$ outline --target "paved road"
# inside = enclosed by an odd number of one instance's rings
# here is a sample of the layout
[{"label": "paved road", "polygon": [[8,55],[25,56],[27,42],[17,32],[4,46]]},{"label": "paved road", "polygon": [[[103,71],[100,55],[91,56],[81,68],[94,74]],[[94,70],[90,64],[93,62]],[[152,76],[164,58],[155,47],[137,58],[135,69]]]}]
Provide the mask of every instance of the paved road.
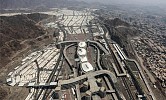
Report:
[{"label": "paved road", "polygon": [[98,76],[101,75],[109,75],[107,76],[111,77],[112,80],[115,84],[117,82],[117,78],[116,77],[112,72],[105,70],[100,70],[98,71],[87,73],[83,75],[73,78],[72,78],[68,80],[59,80],[58,85],[61,85],[59,86],[63,85],[76,84],[80,81],[81,81],[88,78],[89,76],[92,77]]}]

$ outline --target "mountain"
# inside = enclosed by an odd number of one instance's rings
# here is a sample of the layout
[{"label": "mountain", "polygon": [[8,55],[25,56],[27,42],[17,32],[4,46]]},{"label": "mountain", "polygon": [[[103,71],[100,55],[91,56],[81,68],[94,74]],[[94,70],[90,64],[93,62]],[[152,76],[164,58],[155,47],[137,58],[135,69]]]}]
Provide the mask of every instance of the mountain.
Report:
[{"label": "mountain", "polygon": [[7,9],[22,8],[34,8],[40,6],[53,7],[57,7],[66,5],[68,2],[68,0],[0,0],[0,9]]},{"label": "mountain", "polygon": [[[45,30],[41,27],[35,24],[39,21],[39,20],[35,19],[39,17],[39,14],[30,14],[28,15],[23,15],[7,16],[9,17],[4,16],[0,16],[0,50],[0,67],[4,66],[10,61],[10,57],[14,54],[19,50],[22,50],[25,46],[26,45],[22,42],[24,41],[37,38],[38,37],[45,34]],[[48,16],[49,15],[41,14],[40,16],[40,20],[47,18]]]},{"label": "mountain", "polygon": [[[120,46],[124,48],[124,50],[127,56],[132,57],[133,57],[133,52],[131,51],[130,42],[129,43],[130,38],[138,35],[139,34],[140,34],[138,30],[133,27],[128,23],[118,18],[111,19],[102,17],[99,17],[99,19],[103,21],[109,32],[112,40],[113,40],[119,44]],[[130,51],[128,52],[125,51]]]},{"label": "mountain", "polygon": [[164,0],[76,0],[78,1],[93,2],[97,2],[105,4],[127,4],[134,5],[132,4],[136,5],[134,4],[139,5],[158,5],[158,6],[162,5],[166,5],[166,1]]}]

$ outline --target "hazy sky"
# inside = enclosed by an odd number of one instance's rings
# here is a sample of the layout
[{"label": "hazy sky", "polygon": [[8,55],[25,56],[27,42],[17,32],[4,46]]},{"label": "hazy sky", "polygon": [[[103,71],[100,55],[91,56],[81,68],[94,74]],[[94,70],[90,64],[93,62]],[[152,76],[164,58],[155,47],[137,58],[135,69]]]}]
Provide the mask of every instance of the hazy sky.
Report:
[{"label": "hazy sky", "polygon": [[166,5],[166,0],[77,0],[80,1],[93,1],[94,2],[95,1],[103,3],[111,3],[109,4],[113,3],[124,4],[138,4],[149,5],[153,4],[151,5],[160,5],[158,4]]}]

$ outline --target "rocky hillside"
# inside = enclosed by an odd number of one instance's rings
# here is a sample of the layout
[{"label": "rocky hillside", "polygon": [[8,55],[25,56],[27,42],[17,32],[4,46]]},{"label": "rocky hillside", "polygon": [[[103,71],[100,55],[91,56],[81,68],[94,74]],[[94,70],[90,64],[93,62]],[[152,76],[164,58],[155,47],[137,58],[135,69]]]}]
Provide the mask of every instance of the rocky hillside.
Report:
[{"label": "rocky hillside", "polygon": [[100,17],[99,19],[103,21],[105,24],[105,25],[109,31],[112,41],[113,40],[118,43],[121,47],[123,47],[125,51],[129,51],[125,53],[128,55],[126,56],[132,57],[133,57],[133,56],[132,52],[128,52],[131,51],[130,43],[129,42],[130,38],[131,38],[138,35],[139,33],[139,31],[133,27],[128,23],[123,21],[118,18],[112,19]]},{"label": "rocky hillside", "polygon": [[[36,38],[41,35],[45,34],[45,32],[42,27],[36,25],[36,23],[40,20],[37,20],[39,14],[31,14],[27,15],[21,15],[11,16],[7,17],[3,16],[0,17],[0,51],[0,67],[4,66],[10,61],[10,57],[15,53],[17,53],[15,52],[24,48],[24,43],[22,43],[26,40],[28,40]],[[49,15],[41,15],[41,19],[47,18],[48,16]]]},{"label": "rocky hillside", "polygon": [[1,0],[1,7],[4,8],[23,8],[34,7],[42,5],[49,6],[57,5],[59,2],[59,5],[62,5],[62,3],[66,3],[64,2],[68,0]]},{"label": "rocky hillside", "polygon": [[39,9],[57,7],[62,7],[73,6],[77,6],[81,4],[79,3],[81,3],[85,4],[86,3],[81,1],[77,0],[79,1],[73,0],[0,0],[0,9],[11,9],[20,8],[24,8],[37,9],[35,8]]},{"label": "rocky hillside", "polygon": [[36,23],[44,19],[48,18],[48,15],[44,14],[36,13],[32,13],[34,14],[28,14],[27,17],[32,20],[36,22]]}]

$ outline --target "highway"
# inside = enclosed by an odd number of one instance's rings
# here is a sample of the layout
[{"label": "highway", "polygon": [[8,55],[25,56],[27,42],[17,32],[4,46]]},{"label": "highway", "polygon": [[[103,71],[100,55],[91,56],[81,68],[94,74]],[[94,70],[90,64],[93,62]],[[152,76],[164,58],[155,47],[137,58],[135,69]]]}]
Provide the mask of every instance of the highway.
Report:
[{"label": "highway", "polygon": [[[83,80],[88,79],[89,76],[94,77],[102,75],[107,75],[103,77],[106,83],[109,87],[110,90],[113,90],[113,88],[109,82],[109,79],[111,79],[115,84],[117,81],[115,75],[109,71],[103,70],[102,66],[100,64],[100,53],[102,52],[108,55],[109,53],[108,49],[107,49],[98,42],[90,40],[88,40],[85,42],[91,45],[97,49],[97,65],[99,66],[98,71],[96,71],[89,73],[79,76],[76,77],[68,80],[60,80],[58,81],[58,85],[66,87],[65,84],[67,84],[67,88],[69,84],[72,84],[77,87],[77,95],[78,93],[78,89],[77,84],[73,84]],[[65,15],[68,17],[63,16],[67,19],[62,23],[66,26],[68,26],[64,29],[67,31],[66,37],[69,34],[78,34],[83,33],[83,28],[84,26],[84,30],[88,30],[88,27],[87,29],[85,28],[86,26],[84,25],[85,23],[88,24],[88,15],[84,14],[75,18],[74,14],[74,10],[73,12],[73,16],[69,15]],[[58,45],[62,45],[62,47],[64,47],[63,51],[63,55],[66,60],[66,61],[71,68],[72,69],[73,69],[75,74],[76,74],[75,70],[72,68],[74,68],[74,64],[72,64],[72,63],[69,59],[66,51],[67,51],[68,48],[71,48],[80,42],[82,42],[82,41],[75,39],[77,40],[68,41],[64,41],[58,42],[57,46]],[[113,98],[116,100],[117,100],[118,97],[115,95],[118,95],[113,93]],[[77,30],[80,29],[80,31]],[[74,25],[74,29],[73,27]],[[87,31],[86,33],[88,33]],[[78,98],[80,98],[79,96]],[[73,21],[74,20],[76,21]],[[84,33],[85,35],[85,32]],[[108,77],[109,75],[109,78]]]},{"label": "highway", "polygon": [[[52,82],[57,81],[57,79],[56,81],[58,74],[55,79],[55,73],[60,65],[60,63],[62,59],[63,55],[62,56],[62,52],[64,48],[60,48],[62,49],[59,51],[61,51],[60,56],[58,59],[56,64],[49,77],[47,81],[47,83],[48,83]],[[48,91],[50,94],[50,90],[48,89],[42,90],[44,89],[40,90],[37,92],[36,100],[37,99],[38,100],[40,97],[42,93],[43,92],[44,92],[43,95],[43,99],[44,99]]]},{"label": "highway", "polygon": [[118,53],[123,61],[124,60],[125,60],[134,62],[137,66],[137,68],[138,68],[141,75],[141,77],[143,80],[147,88],[150,93],[149,93],[151,96],[153,100],[157,100],[154,95],[150,86],[149,85],[149,84],[144,74],[143,75],[143,71],[139,64],[138,64],[136,60],[127,58],[125,55],[117,45],[116,43],[116,47],[114,44],[114,48],[115,46],[117,50],[118,49],[119,52]]},{"label": "highway", "polygon": [[79,76],[78,77],[67,80],[59,80],[58,86],[59,85],[67,85],[74,84],[78,84],[80,80],[81,81],[86,79],[90,76],[91,77],[102,75],[107,75],[111,78],[114,83],[118,82],[117,81],[116,76],[112,73],[110,71],[104,70],[100,70],[98,71],[97,71],[89,73]]},{"label": "highway", "polygon": [[[141,68],[136,61],[128,58],[121,49],[117,43],[108,43],[109,36],[109,32],[102,21],[101,21],[94,16],[93,17],[90,8],[82,11],[68,10],[62,10],[58,20],[54,28],[59,29],[59,36],[56,37],[57,41],[53,43],[50,47],[53,47],[45,50],[36,52],[36,55],[27,58],[22,61],[22,66],[17,68],[16,71],[10,74],[11,78],[13,83],[8,82],[10,86],[18,84],[19,87],[24,86],[31,89],[29,90],[31,91],[25,100],[53,100],[52,94],[55,93],[59,95],[59,99],[64,100],[82,100],[82,98],[93,98],[93,100],[109,100],[107,99],[119,100],[123,98],[134,100],[136,97],[133,92],[138,90],[132,90],[129,83],[130,76],[124,61],[133,61],[137,66],[139,70],[141,77],[144,81],[153,99],[156,100],[152,91],[143,73]],[[119,87],[116,85],[123,85],[124,91],[120,91],[115,87]],[[26,75],[30,75],[31,77],[27,79]],[[19,81],[13,81],[16,77]],[[125,94],[124,96],[123,93],[127,93],[127,98]],[[49,23],[54,23],[53,21]],[[121,82],[120,84],[117,82]]]},{"label": "highway", "polygon": [[[96,45],[92,44],[91,45],[95,47],[97,51],[97,60],[98,70],[103,70],[103,68],[100,63],[100,51],[97,47]],[[106,84],[110,91],[111,89],[111,91],[114,90],[113,87],[109,81],[109,78],[105,76],[103,77],[104,79]],[[113,93],[112,92],[112,96],[114,100],[118,100],[118,96],[116,95],[119,95],[115,93],[117,92]],[[107,62],[107,64],[108,64],[108,63]],[[114,75],[114,74],[113,73],[113,75]],[[111,79],[112,81],[112,78]],[[116,89],[115,88],[115,90],[116,90]]]},{"label": "highway", "polygon": [[149,92],[149,94],[152,98],[152,100],[157,100],[156,97],[155,97],[153,92],[144,74],[143,75],[143,71],[139,64],[138,64],[136,60],[132,59],[126,59],[126,60],[134,62],[137,66],[137,68],[138,68],[141,75],[141,77],[143,80]]}]

